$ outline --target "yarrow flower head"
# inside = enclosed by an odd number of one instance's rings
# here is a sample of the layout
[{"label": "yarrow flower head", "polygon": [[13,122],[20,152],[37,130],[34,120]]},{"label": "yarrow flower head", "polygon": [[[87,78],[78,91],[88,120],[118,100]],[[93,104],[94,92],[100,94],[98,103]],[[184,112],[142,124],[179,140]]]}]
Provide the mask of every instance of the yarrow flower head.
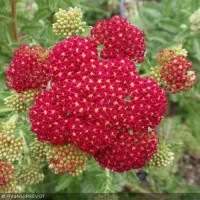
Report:
[{"label": "yarrow flower head", "polygon": [[[141,78],[137,72],[135,65],[132,61],[125,58],[106,60],[98,60],[97,43],[88,38],[81,38],[74,36],[73,38],[69,38],[57,44],[52,50],[50,54],[51,64],[50,74],[52,79],[50,91],[41,91],[35,99],[35,105],[30,110],[30,119],[32,123],[32,131],[36,133],[38,140],[42,142],[47,141],[54,145],[65,145],[70,143],[81,150],[98,158],[98,162],[102,165],[100,154],[109,149],[115,149],[119,136],[126,139],[129,138],[128,130],[132,130],[141,134],[147,133],[149,127],[153,129],[160,123],[167,104],[166,95],[163,89],[151,78]],[[119,169],[107,164],[107,167],[116,171],[124,171],[144,165],[152,157],[146,152],[144,157],[138,157],[138,164],[130,162],[127,167],[124,165]]]},{"label": "yarrow flower head", "polygon": [[135,26],[129,23],[127,19],[123,19],[119,16],[116,15],[109,20],[103,20],[98,22],[91,31],[91,38],[96,41],[98,42],[98,44],[104,45],[105,48],[101,51],[101,57],[105,59],[114,59],[122,57],[123,58],[133,59],[134,61],[139,63],[143,62],[146,49],[143,33]]},{"label": "yarrow flower head", "polygon": [[56,20],[56,22],[52,25],[53,27],[53,32],[56,34],[54,35],[59,35],[69,37],[71,37],[80,33],[85,32],[84,25],[87,23],[82,21],[83,15],[82,10],[76,7],[74,8],[70,7],[69,10],[69,11],[64,10],[60,8],[58,12],[55,14]]},{"label": "yarrow flower head", "polygon": [[44,142],[47,141],[51,142],[54,145],[63,145],[67,143],[68,143],[69,139],[67,129],[67,119],[66,112],[61,112],[55,105],[54,97],[51,92],[47,91],[41,91],[35,99],[35,106],[30,109],[30,119],[32,123],[32,125],[31,130],[36,133],[38,141]]},{"label": "yarrow flower head", "polygon": [[72,79],[75,72],[79,71],[81,66],[83,67],[91,60],[97,60],[98,58],[97,43],[92,41],[91,40],[91,39],[87,37],[85,38],[81,38],[77,36],[72,37],[74,38],[68,38],[61,42],[57,44],[56,44],[49,56],[51,60],[51,64],[50,73],[51,77],[57,81],[59,80],[57,79],[66,79],[66,77],[70,79]]},{"label": "yarrow flower head", "polygon": [[128,171],[128,170],[140,168],[146,165],[147,161],[156,153],[157,149],[157,144],[158,140],[156,137],[156,132],[154,131],[152,132],[133,132],[133,135],[129,133],[121,133],[118,137],[113,145],[101,151],[94,156],[101,166],[105,167],[117,172],[121,172]]},{"label": "yarrow flower head", "polygon": [[48,52],[47,52],[40,46],[35,46],[32,48],[28,45],[21,45],[14,53],[14,57],[10,64],[10,67],[6,72],[7,75],[6,80],[7,87],[13,89],[18,92],[22,92],[31,89],[45,88],[49,79],[48,73],[49,69]]},{"label": "yarrow flower head", "polygon": [[159,168],[165,167],[172,164],[174,160],[174,153],[170,150],[169,146],[163,144],[159,144],[158,147],[157,153],[151,158],[150,162],[149,162],[151,166]]},{"label": "yarrow flower head", "polygon": [[152,78],[154,76],[158,77],[159,76],[165,84],[166,89],[170,91],[171,94],[176,93],[180,91],[185,91],[192,87],[195,82],[196,82],[197,76],[197,72],[189,71],[188,70],[192,67],[192,63],[188,61],[188,59],[184,56],[187,55],[187,51],[180,46],[176,48],[173,48],[173,50],[163,49],[165,50],[161,51],[157,57],[160,67],[156,67],[160,70],[156,71],[160,74],[154,74],[156,73],[155,69]]},{"label": "yarrow flower head", "polygon": [[190,21],[191,31],[193,34],[200,33],[200,9],[197,10],[191,15],[189,19]]},{"label": "yarrow flower head", "polygon": [[0,188],[3,185],[7,184],[8,182],[12,180],[12,174],[13,174],[15,170],[14,166],[10,163],[2,160],[0,158]]},{"label": "yarrow flower head", "polygon": [[73,176],[76,176],[80,174],[84,169],[85,171],[85,164],[88,160],[88,159],[85,154],[73,146],[69,144],[69,145],[53,147],[54,146],[47,146],[46,149],[47,159],[51,160],[50,161],[49,169],[54,169],[54,173],[57,174],[69,173],[70,174]]}]

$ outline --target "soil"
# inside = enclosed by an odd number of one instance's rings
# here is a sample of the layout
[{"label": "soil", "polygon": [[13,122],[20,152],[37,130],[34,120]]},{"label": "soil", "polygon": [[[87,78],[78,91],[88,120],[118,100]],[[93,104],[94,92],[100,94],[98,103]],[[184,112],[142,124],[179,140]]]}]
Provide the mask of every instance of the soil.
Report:
[{"label": "soil", "polygon": [[180,160],[178,164],[178,166],[176,174],[182,174],[188,182],[188,183],[192,185],[196,185],[200,186],[200,155],[198,155],[193,152],[185,152],[183,156]]}]

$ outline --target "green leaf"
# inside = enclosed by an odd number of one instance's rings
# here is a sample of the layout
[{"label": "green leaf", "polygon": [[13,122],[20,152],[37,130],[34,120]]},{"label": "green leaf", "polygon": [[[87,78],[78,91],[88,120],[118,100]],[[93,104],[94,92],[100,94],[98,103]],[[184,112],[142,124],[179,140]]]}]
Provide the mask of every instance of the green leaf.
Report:
[{"label": "green leaf", "polygon": [[183,144],[184,143],[173,142],[175,143],[170,143],[169,146],[169,148],[175,149],[180,148]]},{"label": "green leaf", "polygon": [[46,6],[48,4],[48,0],[35,0],[35,1],[38,5],[39,7]]},{"label": "green leaf", "polygon": [[173,20],[175,19],[163,18],[159,20],[158,25],[160,28],[171,33],[177,33],[179,30],[179,23],[175,21]]},{"label": "green leaf", "polygon": [[57,11],[58,8],[57,7],[59,0],[48,0],[49,2],[49,6],[52,11]]},{"label": "green leaf", "polygon": [[81,37],[89,37],[90,36],[90,32],[93,27],[91,26],[85,26],[83,27],[85,30],[86,31],[78,35]]},{"label": "green leaf", "polygon": [[43,19],[43,20],[50,16],[51,12],[50,14],[48,7],[43,7],[40,9],[36,12],[35,12],[33,20],[36,21],[40,20],[38,19]]},{"label": "green leaf", "polygon": [[196,37],[194,40],[193,38],[193,47],[195,52],[195,56],[199,57],[200,55],[200,43]]},{"label": "green leaf", "polygon": [[58,192],[65,190],[72,182],[73,181],[73,177],[71,175],[67,174],[66,175],[62,175],[62,176],[57,185],[55,188],[55,191]]}]

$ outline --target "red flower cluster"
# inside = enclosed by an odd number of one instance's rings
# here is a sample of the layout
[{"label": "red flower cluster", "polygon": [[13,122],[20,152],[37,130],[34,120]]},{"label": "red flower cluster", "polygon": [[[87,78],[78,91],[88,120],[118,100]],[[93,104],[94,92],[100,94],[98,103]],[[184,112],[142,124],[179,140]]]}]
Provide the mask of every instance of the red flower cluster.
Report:
[{"label": "red flower cluster", "polygon": [[27,45],[21,45],[18,50],[17,49],[14,53],[14,57],[10,64],[10,68],[6,71],[7,76],[6,79],[7,88],[8,87],[17,91],[18,92],[22,92],[30,89],[45,88],[49,79],[48,72],[49,68],[48,53],[40,46],[36,46],[32,48],[31,48]]},{"label": "red flower cluster", "polygon": [[146,165],[147,161],[152,157],[152,155],[156,153],[156,148],[158,141],[156,137],[156,133],[157,132],[154,131],[150,132],[133,132],[133,136],[128,133],[121,133],[116,139],[115,143],[111,146],[108,147],[104,150],[95,155],[95,159],[104,167],[108,168],[114,171],[120,172],[127,171],[133,169],[140,168]]},{"label": "red flower cluster", "polygon": [[135,26],[129,23],[127,19],[123,19],[122,20],[120,16],[115,16],[108,20],[103,20],[98,22],[91,31],[91,36],[97,43],[105,46],[101,53],[101,57],[107,59],[126,58],[130,59],[134,59],[134,61],[139,63],[143,62],[144,56],[146,50],[144,38],[142,32]]},{"label": "red flower cluster", "polygon": [[85,168],[85,164],[88,160],[84,153],[77,149],[73,146],[69,144],[69,145],[62,146],[58,147],[53,147],[53,150],[50,146],[49,150],[47,147],[47,158],[51,160],[50,161],[49,169],[53,169],[55,170],[54,172],[55,174],[59,174],[68,173],[74,176],[76,176],[80,174]]},{"label": "red flower cluster", "polygon": [[165,49],[166,50],[161,51],[159,55],[157,58],[159,62],[159,63],[162,67],[160,74],[161,75],[161,79],[166,82],[166,89],[170,91],[172,94],[177,92],[180,91],[185,91],[192,87],[192,85],[196,82],[197,76],[196,77],[197,72],[188,72],[188,70],[192,67],[192,63],[187,61],[189,60],[184,56],[182,55],[176,56],[174,52],[174,51]]},{"label": "red flower cluster", "polygon": [[51,92],[45,91],[41,91],[35,99],[35,107],[30,108],[30,119],[32,123],[32,127],[31,130],[37,134],[37,137],[40,142],[49,141],[54,145],[63,145],[67,143],[68,143],[68,133],[66,127],[67,129],[67,117],[65,112],[65,114],[61,113],[55,105],[54,102],[54,97]]},{"label": "red flower cluster", "polygon": [[14,166],[10,163],[7,162],[0,159],[0,186],[3,185],[7,184],[8,182],[12,180],[12,174],[15,170]]},{"label": "red flower cluster", "polygon": [[[157,140],[154,133],[148,133],[148,128],[155,128],[161,120],[167,104],[166,95],[163,89],[162,90],[152,78],[141,78],[136,71],[135,66],[133,62],[125,58],[106,60],[98,60],[97,44],[88,38],[80,38],[75,36],[57,44],[53,49],[50,55],[51,61],[51,68],[50,73],[52,80],[50,91],[44,91],[40,93],[35,100],[35,106],[30,109],[30,119],[32,123],[32,131],[36,133],[39,141],[48,141],[55,145],[62,145],[70,143],[77,147],[83,151],[93,155],[100,164],[116,171],[123,171],[144,166],[150,157],[155,153]],[[125,149],[129,149],[132,153],[127,157],[123,157],[120,162],[121,167],[117,168],[113,157],[118,143],[123,143],[120,151],[122,156],[127,153]],[[103,153],[112,154],[110,160],[105,161]],[[134,137],[128,133],[129,129],[134,131]],[[136,142],[133,147],[131,140]],[[136,147],[138,143],[140,147]],[[127,160],[135,160],[130,162]],[[122,163],[127,162],[127,165]]]},{"label": "red flower cluster", "polygon": [[54,47],[53,52],[50,53],[49,57],[51,61],[50,73],[53,79],[60,80],[64,79],[67,77],[71,78],[75,74],[80,70],[80,66],[82,66],[86,64],[90,59],[97,59],[98,57],[97,43],[96,42],[92,42],[90,38],[80,38],[76,36],[72,37],[74,38],[68,38],[64,40],[65,41],[59,43]]},{"label": "red flower cluster", "polygon": [[171,58],[175,56],[174,54],[175,54],[173,50],[169,50],[166,48],[161,51],[159,53],[156,57],[157,60],[160,66],[165,66],[169,61],[170,63]]}]

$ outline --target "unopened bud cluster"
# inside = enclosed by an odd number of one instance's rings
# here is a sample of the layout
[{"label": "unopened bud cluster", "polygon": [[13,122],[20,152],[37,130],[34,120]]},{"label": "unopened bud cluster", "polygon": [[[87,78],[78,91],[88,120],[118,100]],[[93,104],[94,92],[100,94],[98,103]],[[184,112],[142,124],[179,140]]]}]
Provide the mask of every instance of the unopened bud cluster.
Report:
[{"label": "unopened bud cluster", "polygon": [[7,134],[8,135],[13,134],[16,128],[16,124],[18,124],[16,122],[12,123],[8,123],[2,122],[1,125],[2,129],[1,127],[3,133]]},{"label": "unopened bud cluster", "polygon": [[172,164],[174,160],[174,153],[170,150],[168,146],[164,145],[158,145],[158,149],[156,154],[151,158],[150,163],[151,166],[159,168],[165,167]]},{"label": "unopened bud cluster", "polygon": [[162,68],[159,66],[154,66],[156,67],[151,67],[150,70],[150,77],[154,79],[154,81],[155,79],[159,86],[160,85],[162,84],[162,80],[160,74],[160,72]]},{"label": "unopened bud cluster", "polygon": [[71,174],[72,176],[76,176],[80,174],[84,169],[85,171],[85,164],[88,160],[88,158],[84,155],[85,154],[73,146],[69,144],[69,145],[53,147],[47,147],[47,159],[51,160],[50,161],[49,169],[54,169],[54,173],[56,174],[60,174],[67,173]]},{"label": "unopened bud cluster", "polygon": [[199,9],[191,15],[189,20],[190,20],[191,31],[193,34],[200,33],[200,9]]},{"label": "unopened bud cluster", "polygon": [[35,159],[36,161],[40,161],[40,162],[45,160],[46,159],[46,155],[47,151],[46,153],[47,148],[51,145],[50,144],[46,142],[42,142],[36,141],[30,144],[30,153],[31,157]]},{"label": "unopened bud cluster", "polygon": [[72,8],[70,6],[68,13],[66,10],[60,9],[59,10],[55,15],[56,19],[56,23],[53,24],[53,32],[57,35],[69,37],[71,37],[80,33],[84,32],[85,30],[83,27],[86,23],[82,21],[83,14],[81,10],[82,9],[76,8],[78,7]]},{"label": "unopened bud cluster", "polygon": [[10,181],[5,185],[0,186],[0,193],[18,193],[22,192],[22,188],[19,186],[17,186],[17,181],[14,179]]},{"label": "unopened bud cluster", "polygon": [[164,66],[168,63],[170,62],[171,58],[173,58],[174,54],[174,51],[170,50],[169,50],[166,48],[161,51],[159,53],[156,57],[157,60],[160,66]]},{"label": "unopened bud cluster", "polygon": [[0,158],[3,158],[10,162],[13,162],[20,159],[24,144],[23,139],[22,137],[16,138],[12,135],[10,136],[3,133],[1,133],[0,136]]},{"label": "unopened bud cluster", "polygon": [[14,131],[16,127],[16,123],[4,123],[3,121],[2,126],[2,130],[0,133],[0,159],[4,159],[10,162],[13,162],[20,159],[21,158],[21,154],[23,150],[24,144],[23,138],[21,137],[16,138],[14,135]]},{"label": "unopened bud cluster", "polygon": [[7,184],[8,182],[12,180],[12,174],[15,170],[14,166],[10,163],[2,160],[0,158],[0,188],[3,185]]},{"label": "unopened bud cluster", "polygon": [[188,54],[187,50],[183,48],[182,44],[177,46],[173,48],[172,49],[173,53],[174,51],[174,56],[182,56],[187,57],[187,53]]},{"label": "unopened bud cluster", "polygon": [[41,181],[43,181],[44,175],[41,173],[40,172],[41,166],[40,168],[39,164],[35,163],[30,163],[32,164],[24,165],[20,166],[17,171],[15,175],[15,176],[17,180],[18,184],[23,185],[31,185],[39,183]]},{"label": "unopened bud cluster", "polygon": [[33,90],[29,90],[24,92],[19,93],[12,91],[10,96],[4,99],[5,101],[5,103],[8,107],[13,108],[14,111],[18,113],[26,112],[31,106],[31,102],[33,101],[37,94],[37,92]]}]

